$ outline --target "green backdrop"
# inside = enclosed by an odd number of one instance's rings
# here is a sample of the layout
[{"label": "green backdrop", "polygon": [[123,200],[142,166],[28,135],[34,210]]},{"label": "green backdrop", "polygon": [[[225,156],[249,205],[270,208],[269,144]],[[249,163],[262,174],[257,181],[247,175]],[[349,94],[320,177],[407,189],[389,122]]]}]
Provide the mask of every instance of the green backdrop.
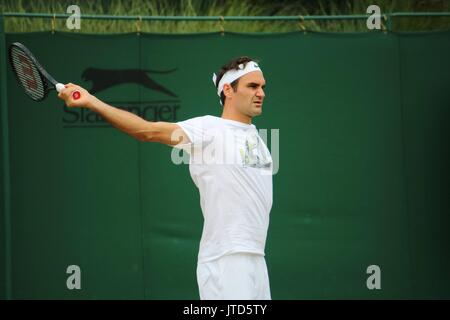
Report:
[{"label": "green backdrop", "polygon": [[[450,274],[448,117],[450,102],[450,33],[397,34],[389,33],[346,34],[300,33],[266,35],[227,34],[173,35],[137,34],[115,35],[80,35],[69,33],[5,34],[5,45],[18,41],[24,43],[58,81],[76,83],[90,89],[95,81],[120,80],[117,84],[95,93],[100,99],[144,116],[152,121],[178,121],[207,114],[220,116],[221,110],[211,79],[212,72],[235,56],[248,55],[259,59],[267,81],[266,98],[263,115],[253,120],[258,128],[280,130],[279,172],[274,176],[274,199],[266,251],[273,299],[355,299],[450,298]],[[23,94],[8,65],[0,84],[7,92],[2,115],[9,116],[2,131],[1,254],[0,295],[5,299],[198,299],[195,269],[202,224],[199,197],[186,166],[171,163],[171,149],[163,145],[139,142],[111,127],[86,110],[67,110],[53,92],[44,102],[34,103]],[[67,290],[68,265],[78,265],[81,269],[81,290]],[[381,290],[369,290],[366,285],[369,265],[378,265],[381,270]],[[127,69],[174,71],[166,73],[133,73],[134,77],[110,72]],[[173,96],[143,85],[148,78],[173,92]],[[10,210],[5,205],[5,194],[9,198]],[[100,69],[94,77],[87,70]]]}]

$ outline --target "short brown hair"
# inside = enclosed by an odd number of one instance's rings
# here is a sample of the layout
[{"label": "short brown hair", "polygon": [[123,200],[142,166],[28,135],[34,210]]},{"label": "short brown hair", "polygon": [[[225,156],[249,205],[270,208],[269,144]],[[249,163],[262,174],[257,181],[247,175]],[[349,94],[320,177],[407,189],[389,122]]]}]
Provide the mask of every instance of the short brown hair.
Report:
[{"label": "short brown hair", "polygon": [[[226,72],[233,69],[238,70],[240,64],[244,64],[244,68],[247,62],[253,61],[258,63],[258,61],[247,56],[243,56],[239,57],[232,60],[223,66],[222,66],[220,70],[217,74],[216,82],[215,83],[217,89],[219,83],[223,76]],[[230,84],[234,91],[236,91],[239,82],[239,78],[238,78]],[[226,98],[222,90],[220,97],[220,99],[222,103],[223,106]]]}]

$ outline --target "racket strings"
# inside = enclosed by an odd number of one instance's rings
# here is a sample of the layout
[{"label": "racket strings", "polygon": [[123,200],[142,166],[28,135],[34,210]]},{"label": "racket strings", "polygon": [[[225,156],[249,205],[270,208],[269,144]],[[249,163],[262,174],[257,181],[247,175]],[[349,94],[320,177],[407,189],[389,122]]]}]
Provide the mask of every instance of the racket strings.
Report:
[{"label": "racket strings", "polygon": [[14,67],[15,72],[20,82],[24,88],[26,92],[32,99],[37,101],[43,99],[45,95],[45,87],[39,72],[37,68],[31,59],[21,50],[14,46],[11,51],[11,57]]}]

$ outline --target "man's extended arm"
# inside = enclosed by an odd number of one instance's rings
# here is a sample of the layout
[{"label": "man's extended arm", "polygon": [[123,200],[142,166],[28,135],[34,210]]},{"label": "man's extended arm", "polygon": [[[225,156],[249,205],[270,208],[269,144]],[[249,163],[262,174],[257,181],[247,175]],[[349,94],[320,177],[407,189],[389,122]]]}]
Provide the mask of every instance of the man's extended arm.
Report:
[{"label": "man's extended arm", "polygon": [[[59,93],[58,97],[65,101],[67,107],[82,107],[87,108],[99,114],[107,121],[120,130],[141,141],[159,142],[164,144],[173,145],[181,143],[187,143],[189,140],[179,126],[173,123],[165,122],[150,122],[130,112],[119,109],[109,105],[103,102],[92,95],[86,90],[76,85],[69,83],[64,90]],[[74,100],[71,93],[76,90],[81,93],[80,99]]]}]

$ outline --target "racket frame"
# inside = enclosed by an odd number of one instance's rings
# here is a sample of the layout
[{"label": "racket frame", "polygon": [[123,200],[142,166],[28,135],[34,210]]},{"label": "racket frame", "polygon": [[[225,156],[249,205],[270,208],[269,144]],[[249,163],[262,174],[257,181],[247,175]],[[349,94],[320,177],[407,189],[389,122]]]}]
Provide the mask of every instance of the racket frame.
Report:
[{"label": "racket frame", "polygon": [[22,44],[17,41],[9,46],[8,54],[10,62],[14,72],[13,72],[17,80],[22,87],[24,87],[20,79],[12,58],[12,51],[14,47],[19,48],[31,61],[37,69],[40,77],[43,84],[44,93],[41,99],[34,99],[30,96],[26,89],[27,96],[34,101],[40,101],[44,100],[47,96],[50,90],[56,90],[56,84],[58,83],[43,67],[34,56],[31,51]]}]

